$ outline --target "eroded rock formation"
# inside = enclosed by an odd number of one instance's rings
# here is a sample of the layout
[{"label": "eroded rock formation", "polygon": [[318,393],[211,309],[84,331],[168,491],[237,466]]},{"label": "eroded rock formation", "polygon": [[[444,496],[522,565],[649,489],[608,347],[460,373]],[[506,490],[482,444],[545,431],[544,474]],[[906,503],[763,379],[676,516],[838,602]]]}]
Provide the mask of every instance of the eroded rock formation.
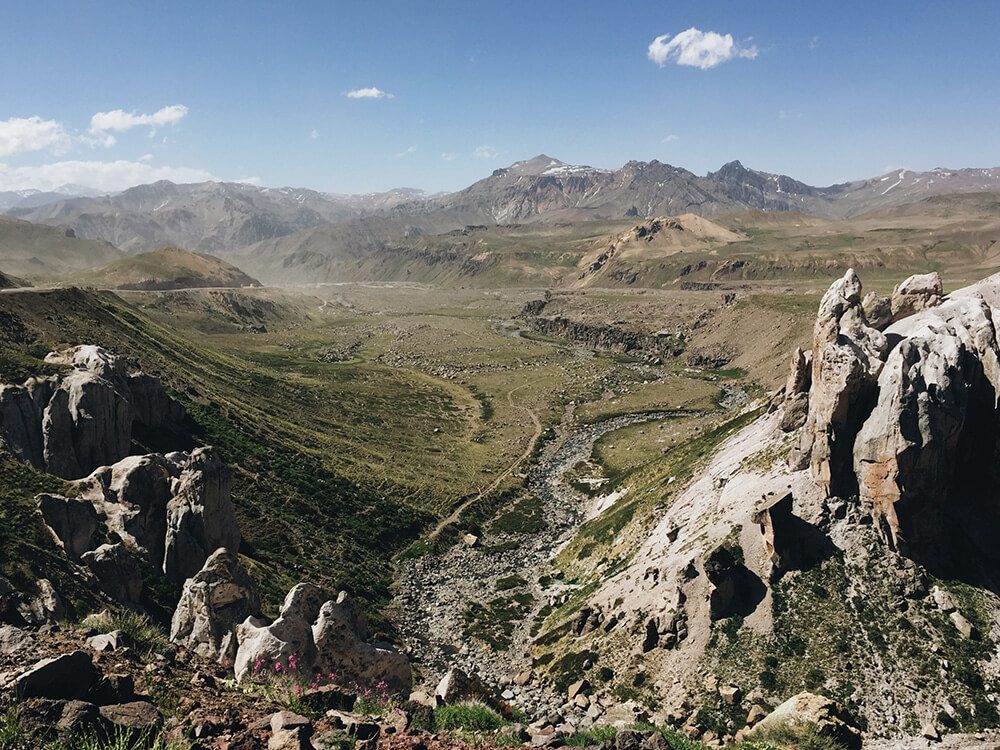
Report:
[{"label": "eroded rock formation", "polygon": [[408,658],[387,644],[367,644],[366,624],[345,592],[341,592],[335,600],[329,600],[321,589],[309,583],[302,583],[292,588],[286,597],[278,618],[272,623],[251,616],[237,627],[238,648],[234,665],[237,681],[253,675],[256,664],[263,663],[272,668],[276,661],[287,662],[288,657],[294,655],[300,670],[309,676],[315,671],[336,673],[340,679],[354,681],[363,686],[374,686],[383,681],[394,692],[407,693],[412,685],[412,672]]},{"label": "eroded rock formation", "polygon": [[[152,454],[128,457],[110,466],[100,467],[90,475],[73,483],[71,496],[41,495],[38,499],[40,512],[53,535],[72,557],[79,559],[98,548],[102,540],[114,535],[125,545],[114,557],[121,562],[122,555],[135,553],[160,569],[172,581],[180,583],[197,573],[211,553],[220,547],[238,550],[241,539],[230,495],[230,473],[212,447],[205,447],[188,453]],[[121,591],[115,581],[106,586]],[[102,565],[100,570],[111,571],[110,566]]]},{"label": "eroded rock formation", "polygon": [[235,660],[237,647],[236,634],[237,625],[260,611],[260,602],[253,582],[233,552],[221,547],[211,555],[197,574],[186,581],[171,623],[170,640],[206,657],[219,661],[223,666],[232,666]]},{"label": "eroded rock formation", "polygon": [[870,409],[876,383],[888,346],[885,335],[868,324],[861,302],[862,285],[852,268],[830,287],[822,299],[814,329],[808,414],[793,461],[795,468],[809,467],[814,480],[831,495],[851,494],[853,477],[851,470],[853,438]]},{"label": "eroded rock formation", "polygon": [[[1000,351],[993,314],[1000,301],[1000,280],[994,277],[944,298],[938,274],[913,275],[895,288],[890,306],[894,322],[881,333],[868,323],[866,310],[883,318],[884,306],[869,299],[859,306],[861,284],[851,270],[823,296],[815,327],[812,380],[808,387],[808,416],[790,460],[793,468],[810,468],[814,480],[831,496],[857,496],[870,506],[885,537],[898,551],[936,567],[943,573],[1000,582],[1000,557],[990,540],[1000,527],[997,458],[1000,453],[1000,415],[997,405],[1000,388]],[[789,420],[800,408],[802,388],[793,383],[803,355],[795,353],[784,408]]]},{"label": "eroded rock formation", "polygon": [[85,476],[99,466],[112,464],[129,454],[133,425],[139,424],[156,429],[176,427],[183,418],[183,409],[167,395],[156,378],[142,373],[130,374],[122,359],[97,346],[85,345],[47,355],[46,362],[67,368],[65,373],[43,378],[31,378],[20,385],[0,385],[0,440],[12,454],[38,468],[68,479]]},{"label": "eroded rock formation", "polygon": [[[941,537],[944,530],[964,522],[971,534],[980,523],[992,526],[997,511],[987,507],[976,513],[968,512],[977,504],[975,495],[989,494],[998,443],[997,394],[1000,389],[1000,355],[991,307],[979,296],[955,298],[892,326],[887,332],[900,340],[889,356],[878,382],[879,399],[855,441],[854,462],[861,498],[872,503],[889,539],[901,550],[939,557],[947,555],[953,540]],[[956,496],[959,485],[972,491]]]}]

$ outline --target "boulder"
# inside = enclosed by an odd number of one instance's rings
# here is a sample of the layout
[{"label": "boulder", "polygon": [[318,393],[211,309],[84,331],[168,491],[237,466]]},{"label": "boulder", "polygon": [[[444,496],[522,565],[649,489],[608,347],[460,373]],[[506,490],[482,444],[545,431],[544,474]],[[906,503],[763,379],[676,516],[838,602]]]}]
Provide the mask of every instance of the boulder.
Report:
[{"label": "boulder", "polygon": [[122,630],[116,630],[108,633],[100,634],[91,637],[87,639],[87,645],[98,652],[113,651],[124,648],[133,646],[132,638]]},{"label": "boulder", "polygon": [[834,551],[834,545],[821,530],[793,513],[793,494],[789,493],[768,493],[756,507],[751,516],[752,521],[757,524],[762,536],[765,551],[771,564],[770,579],[775,580],[787,571],[807,568],[826,557]]},{"label": "boulder", "polygon": [[95,704],[86,701],[37,698],[32,698],[24,701],[19,707],[20,728],[37,733],[50,733],[54,729],[59,737],[66,739],[84,734],[96,733],[106,727]]},{"label": "boulder", "polygon": [[893,322],[940,304],[943,298],[943,284],[940,275],[936,272],[912,275],[897,285],[894,289],[891,296],[891,317]]},{"label": "boulder", "polygon": [[220,548],[211,555],[197,574],[186,581],[171,623],[170,636],[171,641],[205,657],[214,660],[227,667],[232,666],[235,660],[237,644],[236,635],[237,625],[260,611],[260,602],[254,584],[234,553],[225,548]]},{"label": "boulder", "polygon": [[494,702],[489,690],[477,676],[468,674],[458,667],[451,667],[436,686],[435,694],[441,701],[447,704],[452,704],[465,700],[478,699],[490,704]]},{"label": "boulder", "polygon": [[283,729],[273,732],[268,741],[267,750],[313,750],[313,745],[309,739],[312,733],[312,726],[307,727],[297,727],[289,729]]},{"label": "boulder", "polygon": [[104,592],[115,601],[125,604],[135,604],[140,602],[143,584],[138,562],[135,557],[121,541],[114,544],[104,544],[89,552],[83,554],[81,560],[94,574]]},{"label": "boulder", "polygon": [[862,743],[861,731],[856,722],[846,711],[835,702],[827,697],[803,691],[784,702],[756,724],[747,734],[750,739],[757,733],[773,728],[801,723],[813,726],[821,736],[827,737],[838,743],[848,750],[860,750]]},{"label": "boulder", "polygon": [[276,732],[284,730],[311,726],[311,720],[305,717],[288,710],[282,710],[273,714],[270,719],[270,725],[272,732]]},{"label": "boulder", "polygon": [[34,638],[31,633],[11,625],[0,625],[0,653],[5,654],[14,654],[24,652],[34,647]]},{"label": "boulder", "polygon": [[48,579],[43,578],[35,580],[35,592],[20,596],[16,609],[26,624],[38,626],[58,622],[65,619],[67,614],[66,607],[61,596]]},{"label": "boulder", "polygon": [[581,679],[569,685],[567,689],[567,697],[569,700],[573,700],[579,696],[588,694],[591,689],[590,683],[585,679]]},{"label": "boulder", "polygon": [[857,431],[868,414],[878,378],[888,347],[886,337],[867,322],[860,298],[862,285],[852,268],[843,277],[834,282],[822,298],[813,333],[812,366],[808,413],[798,444],[791,457],[791,464],[796,470],[809,467],[814,481],[825,489],[829,496],[851,494],[856,484],[852,469],[852,448]]},{"label": "boulder", "polygon": [[964,615],[957,611],[953,611],[949,615],[950,620],[956,629],[963,638],[970,639],[976,637],[977,633],[975,627]]},{"label": "boulder", "polygon": [[111,724],[116,726],[134,730],[140,733],[157,731],[162,725],[163,718],[156,706],[148,701],[132,701],[132,702],[103,706],[99,709],[101,717]]},{"label": "boulder", "polygon": [[37,697],[70,700],[86,698],[92,688],[100,678],[100,673],[94,665],[90,655],[82,651],[76,651],[56,657],[41,660],[17,678],[15,682],[15,694],[22,699]]},{"label": "boulder", "polygon": [[881,331],[890,325],[892,321],[892,307],[890,298],[879,295],[873,292],[870,292],[864,296],[862,303],[862,307],[869,325],[874,328]]}]

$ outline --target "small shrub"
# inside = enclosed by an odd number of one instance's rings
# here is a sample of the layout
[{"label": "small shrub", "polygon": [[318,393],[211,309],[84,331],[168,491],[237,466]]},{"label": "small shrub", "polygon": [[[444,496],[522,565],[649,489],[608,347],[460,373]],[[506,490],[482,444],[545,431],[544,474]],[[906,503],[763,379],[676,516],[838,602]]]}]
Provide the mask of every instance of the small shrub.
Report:
[{"label": "small shrub", "polygon": [[617,735],[617,728],[610,726],[593,726],[587,729],[582,730],[566,738],[564,744],[568,746],[580,747],[584,747],[603,744],[606,741],[614,740]]},{"label": "small shrub", "polygon": [[474,702],[467,702],[438,708],[435,713],[435,731],[448,731],[461,730],[473,732],[494,731],[504,726],[505,720],[497,713],[483,704]]},{"label": "small shrub", "polygon": [[145,615],[131,610],[121,609],[111,612],[110,618],[96,622],[95,627],[99,632],[106,633],[119,630],[128,635],[135,645],[136,650],[144,654],[147,659],[153,655],[166,652],[170,646],[167,636],[163,631]]}]

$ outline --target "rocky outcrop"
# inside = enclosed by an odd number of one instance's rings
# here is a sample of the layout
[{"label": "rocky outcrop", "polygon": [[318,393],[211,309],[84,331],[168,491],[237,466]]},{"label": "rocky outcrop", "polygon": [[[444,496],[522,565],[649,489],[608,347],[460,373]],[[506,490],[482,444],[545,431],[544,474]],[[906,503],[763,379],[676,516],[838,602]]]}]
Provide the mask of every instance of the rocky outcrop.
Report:
[{"label": "rocky outcrop", "polygon": [[135,604],[140,601],[142,590],[142,579],[137,559],[122,541],[114,544],[104,544],[82,555],[81,560],[94,574],[104,592],[115,601],[126,604]]},{"label": "rocky outcrop", "polygon": [[210,554],[220,547],[238,550],[241,538],[230,495],[231,473],[214,450],[199,449],[189,454],[170,454],[167,458],[175,457],[181,461],[183,467],[172,486],[172,496],[166,506],[166,534],[164,544],[163,570],[170,579],[178,582],[196,574]]},{"label": "rocky outcrop", "polygon": [[[815,326],[811,383],[808,387],[808,415],[790,459],[793,469],[810,468],[813,478],[830,496],[849,497],[856,494],[870,508],[884,536],[896,550],[931,567],[937,573],[1000,587],[1000,556],[992,540],[1000,529],[1000,475],[996,458],[1000,453],[1000,351],[994,317],[1000,302],[1000,278],[994,277],[944,298],[938,274],[914,275],[896,287],[890,304],[894,322],[881,333],[868,323],[867,314],[883,308],[869,297],[859,306],[861,283],[851,270],[824,295]],[[796,353],[784,400],[787,414],[793,414],[803,381],[794,377],[801,368],[802,354]],[[763,527],[776,520],[762,517]]]},{"label": "rocky outcrop", "polygon": [[329,600],[321,589],[311,584],[303,583],[294,587],[287,595],[278,618],[271,624],[252,616],[237,627],[238,646],[234,666],[237,681],[254,676],[256,664],[264,664],[271,668],[279,661],[287,668],[289,657],[293,656],[298,669],[308,676],[316,671],[337,673],[339,679],[371,687],[383,681],[390,690],[406,695],[412,685],[412,673],[408,658],[387,644],[370,644],[366,642],[366,623],[344,591],[334,600]]},{"label": "rocky outcrop", "polygon": [[[970,512],[975,496],[989,496],[1000,434],[997,412],[997,395],[1000,389],[1000,355],[991,307],[979,296],[955,298],[892,326],[887,332],[900,340],[889,356],[878,382],[879,399],[861,430],[854,446],[854,461],[861,497],[872,503],[890,541],[900,550],[936,557],[947,555],[951,542],[945,537],[958,521],[965,522],[969,536],[979,537],[974,525],[989,526],[997,513],[984,506],[981,512]],[[969,483],[980,478],[978,492]],[[974,491],[955,494],[960,486]]]},{"label": "rocky outcrop", "polygon": [[940,304],[943,298],[943,282],[937,271],[925,274],[915,274],[900,282],[894,289],[891,296],[891,320],[895,322],[916,313]]},{"label": "rocky outcrop", "polygon": [[[211,553],[220,547],[238,550],[241,538],[230,495],[230,473],[212,447],[187,452],[126,457],[114,465],[100,467],[89,476],[72,484],[72,498],[49,494],[39,496],[38,501],[42,516],[52,533],[72,557],[80,559],[98,548],[98,538],[114,534],[126,545],[115,553],[116,564],[125,565],[124,557],[133,552],[161,570],[172,582],[181,583],[198,572]],[[98,573],[92,554],[86,561]],[[102,583],[121,591],[119,587],[102,578]],[[101,564],[101,571],[110,572],[111,566]],[[105,558],[111,552],[107,550],[100,555]]]},{"label": "rocky outcrop", "polygon": [[0,440],[12,454],[38,468],[68,479],[85,476],[99,466],[112,464],[129,454],[134,423],[154,429],[176,428],[183,418],[183,409],[168,396],[156,378],[140,373],[130,375],[123,360],[99,347],[87,345],[49,354],[45,361],[65,368],[65,373],[44,378],[32,378],[19,385],[0,385]]},{"label": "rocky outcrop", "polygon": [[197,574],[186,581],[171,623],[170,640],[198,654],[217,661],[224,666],[232,666],[235,661],[237,644],[236,635],[237,625],[260,611],[260,602],[254,584],[234,553],[221,547],[211,555]]},{"label": "rocky outcrop", "polygon": [[326,601],[321,608],[313,629],[313,637],[316,648],[316,666],[321,672],[345,674],[362,685],[374,685],[384,683],[395,692],[408,693],[412,684],[412,672],[408,657],[385,642],[367,643],[367,622],[354,603],[345,592],[341,592],[335,601]]},{"label": "rocky outcrop", "polygon": [[868,324],[861,302],[862,284],[851,268],[842,279],[837,280],[823,296],[814,329],[808,415],[797,447],[792,456],[793,467],[799,469],[809,466],[813,479],[831,495],[851,494],[855,484],[852,469],[852,449],[855,436],[868,412],[875,393],[876,380],[881,370],[888,347],[886,336]]},{"label": "rocky outcrop", "polygon": [[684,351],[684,341],[674,333],[670,332],[649,333],[624,329],[615,326],[591,324],[572,320],[559,315],[550,317],[525,314],[523,318],[531,328],[541,333],[568,339],[593,349],[626,352],[638,351],[666,356],[680,356]]},{"label": "rocky outcrop", "polygon": [[283,661],[287,667],[288,657],[295,655],[297,663],[310,667],[315,662],[316,652],[312,632],[312,627],[326,598],[321,588],[309,583],[300,583],[290,590],[284,601],[278,618],[269,624],[263,618],[249,617],[237,627],[238,648],[234,664],[236,679],[241,680],[254,676],[256,665],[263,663],[270,669],[276,662]]}]

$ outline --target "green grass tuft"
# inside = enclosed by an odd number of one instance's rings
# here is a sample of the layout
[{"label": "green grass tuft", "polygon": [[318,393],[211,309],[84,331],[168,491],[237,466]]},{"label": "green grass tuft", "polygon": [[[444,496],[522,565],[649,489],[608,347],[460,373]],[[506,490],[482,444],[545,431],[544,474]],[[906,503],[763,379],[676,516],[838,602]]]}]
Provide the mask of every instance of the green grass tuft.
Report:
[{"label": "green grass tuft", "polygon": [[501,728],[507,723],[501,715],[481,703],[469,702],[440,707],[435,713],[435,731],[452,731],[459,730],[473,732],[479,732],[494,731]]}]

